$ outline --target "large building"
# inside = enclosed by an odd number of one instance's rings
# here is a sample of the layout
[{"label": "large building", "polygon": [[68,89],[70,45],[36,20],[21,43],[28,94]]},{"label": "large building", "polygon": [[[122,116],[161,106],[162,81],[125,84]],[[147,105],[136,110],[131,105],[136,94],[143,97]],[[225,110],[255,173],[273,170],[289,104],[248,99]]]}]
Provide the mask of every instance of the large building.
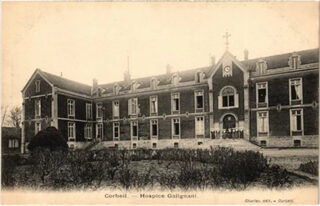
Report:
[{"label": "large building", "polygon": [[311,49],[302,51],[254,59],[248,59],[248,54],[246,50],[244,60],[240,61],[227,50],[218,62],[204,68],[200,68],[178,72],[171,72],[169,66],[165,74],[145,78],[131,79],[130,74],[126,71],[123,81],[99,85],[96,79],[91,86],[69,80],[37,69],[22,90],[23,100],[22,153],[32,137],[40,130],[50,126],[58,128],[72,147],[86,147],[95,144],[106,147],[146,148],[185,147],[196,148],[200,146],[207,146],[229,139],[237,139],[265,147],[318,147],[318,129],[319,49]]}]

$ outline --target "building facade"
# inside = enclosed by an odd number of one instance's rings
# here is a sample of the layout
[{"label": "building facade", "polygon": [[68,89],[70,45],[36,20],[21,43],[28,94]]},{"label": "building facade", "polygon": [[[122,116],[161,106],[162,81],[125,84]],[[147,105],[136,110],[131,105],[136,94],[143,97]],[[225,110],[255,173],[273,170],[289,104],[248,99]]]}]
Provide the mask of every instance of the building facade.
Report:
[{"label": "building facade", "polygon": [[105,147],[147,148],[186,147],[195,148],[226,139],[242,139],[247,142],[266,147],[318,147],[318,123],[319,53],[318,49],[311,49],[302,51],[248,60],[246,51],[243,62],[237,59],[227,50],[217,63],[213,62],[211,66],[173,73],[169,66],[165,74],[145,78],[131,79],[130,74],[126,71],[123,81],[106,84],[98,84],[96,79],[91,86],[69,80],[37,69],[22,90],[23,98],[23,119],[21,151],[25,152],[26,145],[37,132],[49,126],[53,126],[59,129],[72,147],[83,147],[95,144]]}]

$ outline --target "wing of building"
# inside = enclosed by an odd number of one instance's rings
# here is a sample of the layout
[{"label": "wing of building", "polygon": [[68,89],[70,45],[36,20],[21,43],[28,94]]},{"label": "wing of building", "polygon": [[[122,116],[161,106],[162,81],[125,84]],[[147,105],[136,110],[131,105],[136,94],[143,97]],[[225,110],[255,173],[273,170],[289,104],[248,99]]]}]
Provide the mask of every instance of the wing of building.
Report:
[{"label": "wing of building", "polygon": [[99,84],[95,79],[92,86],[73,81],[36,69],[34,73],[22,91],[23,97],[23,119],[21,152],[25,152],[26,145],[37,132],[49,126],[53,126],[59,129],[72,147],[87,147],[94,144],[102,147],[153,148],[161,148],[172,147],[189,148],[208,147],[222,143],[231,139],[239,140],[265,147],[318,147],[318,127],[319,49],[311,49],[302,51],[241,61],[237,60],[230,52],[226,51],[219,61],[207,67],[178,72],[171,72],[169,67],[165,74],[145,78],[131,79],[128,71],[123,81],[106,84]]}]

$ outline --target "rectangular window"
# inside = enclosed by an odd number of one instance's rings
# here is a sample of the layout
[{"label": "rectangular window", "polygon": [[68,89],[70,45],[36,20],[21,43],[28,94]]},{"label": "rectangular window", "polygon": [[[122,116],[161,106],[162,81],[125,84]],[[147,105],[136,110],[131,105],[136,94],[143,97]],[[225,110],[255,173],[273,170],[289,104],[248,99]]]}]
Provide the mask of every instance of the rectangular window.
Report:
[{"label": "rectangular window", "polygon": [[204,118],[202,115],[201,117],[197,117],[195,118],[196,120],[196,136],[204,136],[205,131]]},{"label": "rectangular window", "polygon": [[131,136],[132,140],[137,140],[138,138],[138,122],[134,121],[132,121],[131,124]]},{"label": "rectangular window", "polygon": [[261,112],[257,112],[257,126],[258,136],[267,136],[269,131],[269,122],[268,113],[267,111],[263,111]]},{"label": "rectangular window", "polygon": [[85,127],[85,139],[92,139],[92,124],[86,124]]},{"label": "rectangular window", "polygon": [[203,91],[195,91],[195,101],[196,109],[202,109],[204,108],[204,104]]},{"label": "rectangular window", "polygon": [[75,141],[75,123],[73,122],[68,122],[68,141]]},{"label": "rectangular window", "polygon": [[9,139],[8,146],[8,148],[13,149],[19,148],[19,143],[18,139]]},{"label": "rectangular window", "polygon": [[291,127],[292,135],[302,135],[303,127],[303,110],[301,109],[294,109],[296,110],[291,110]]},{"label": "rectangular window", "polygon": [[35,117],[38,118],[36,117],[41,117],[41,99],[36,99],[35,102]]},{"label": "rectangular window", "polygon": [[113,136],[114,140],[119,140],[120,136],[120,123],[119,122],[115,122],[114,124],[113,122]]},{"label": "rectangular window", "polygon": [[96,117],[98,118],[102,118],[103,117],[102,104],[103,103],[98,103],[96,106]]},{"label": "rectangular window", "polygon": [[41,81],[40,80],[36,80],[35,83],[36,89],[36,93],[40,92],[40,83]]},{"label": "rectangular window", "polygon": [[90,120],[91,118],[92,120],[92,104],[90,103],[86,103],[86,119]]},{"label": "rectangular window", "polygon": [[119,101],[113,101],[113,117],[115,118],[119,118]]},{"label": "rectangular window", "polygon": [[40,130],[41,132],[41,122],[36,122],[35,125],[35,136]]},{"label": "rectangular window", "polygon": [[172,112],[179,112],[180,108],[180,95],[179,93],[175,93],[173,94],[172,95]]},{"label": "rectangular window", "polygon": [[301,104],[302,102],[302,78],[297,78],[299,79],[290,79],[290,103],[296,103]]},{"label": "rectangular window", "polygon": [[102,123],[98,123],[96,127],[96,136],[98,139],[102,139],[103,137],[103,124]]},{"label": "rectangular window", "polygon": [[157,114],[158,112],[158,103],[157,96],[151,96],[150,99],[150,114],[153,115]]},{"label": "rectangular window", "polygon": [[172,120],[172,137],[175,138],[180,138],[180,120],[179,118],[175,118],[173,119]]},{"label": "rectangular window", "polygon": [[150,123],[151,127],[151,131],[150,134],[151,132],[151,137],[153,138],[157,138],[158,136],[158,120],[151,120]]},{"label": "rectangular window", "polygon": [[75,101],[71,99],[68,99],[67,103],[68,101],[68,116],[70,116],[74,117],[75,115]]},{"label": "rectangular window", "polygon": [[201,72],[196,72],[196,78],[195,76],[196,81],[194,82],[199,83],[201,82]]},{"label": "rectangular window", "polygon": [[263,82],[261,83],[257,83],[256,86],[256,98],[257,106],[260,107],[266,107],[268,102],[268,86],[267,82]]},{"label": "rectangular window", "polygon": [[129,115],[137,115],[138,113],[138,99],[136,98],[132,98],[128,100],[128,107]]}]

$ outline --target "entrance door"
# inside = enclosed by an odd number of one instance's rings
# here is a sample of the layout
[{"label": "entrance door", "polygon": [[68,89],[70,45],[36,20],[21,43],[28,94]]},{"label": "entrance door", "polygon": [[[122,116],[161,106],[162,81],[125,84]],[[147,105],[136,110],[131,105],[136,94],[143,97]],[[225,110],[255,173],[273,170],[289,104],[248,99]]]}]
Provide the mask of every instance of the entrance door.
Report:
[{"label": "entrance door", "polygon": [[231,129],[236,128],[236,120],[234,116],[232,115],[226,115],[223,119],[223,129],[226,129],[228,132],[228,129]]}]

